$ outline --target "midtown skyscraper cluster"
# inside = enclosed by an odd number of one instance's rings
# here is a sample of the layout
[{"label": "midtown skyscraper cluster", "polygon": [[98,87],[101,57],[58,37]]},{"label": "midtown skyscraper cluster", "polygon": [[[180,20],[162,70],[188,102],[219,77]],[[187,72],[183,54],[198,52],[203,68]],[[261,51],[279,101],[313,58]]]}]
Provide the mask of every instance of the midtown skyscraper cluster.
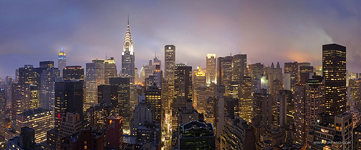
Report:
[{"label": "midtown skyscraper cluster", "polygon": [[[246,54],[238,54],[226,56],[218,56],[214,53],[204,54],[206,65],[204,69],[200,66],[194,67],[176,60],[177,50],[175,45],[168,44],[160,47],[164,52],[164,61],[156,56],[141,68],[135,68],[136,57],[128,19],[122,50],[118,50],[122,60],[115,60],[114,57],[89,60],[84,67],[67,65],[66,59],[73,56],[66,56],[66,49],[61,48],[58,54],[58,66],[54,66],[54,61],[40,61],[38,68],[27,64],[15,70],[15,78],[8,76],[0,81],[0,149],[24,149],[35,150],[39,149],[74,150],[147,149],[168,150],[172,149],[183,150],[193,149],[210,150],[221,150],[238,149],[242,150],[295,149],[339,149],[346,150],[361,149],[361,124],[360,120],[361,104],[361,74],[346,71],[346,47],[338,44],[325,44],[318,49],[322,55],[322,66],[313,66],[308,62],[286,62],[281,66],[280,62],[267,64],[260,62],[250,64]],[[117,62],[121,62],[121,70],[117,70]]]}]

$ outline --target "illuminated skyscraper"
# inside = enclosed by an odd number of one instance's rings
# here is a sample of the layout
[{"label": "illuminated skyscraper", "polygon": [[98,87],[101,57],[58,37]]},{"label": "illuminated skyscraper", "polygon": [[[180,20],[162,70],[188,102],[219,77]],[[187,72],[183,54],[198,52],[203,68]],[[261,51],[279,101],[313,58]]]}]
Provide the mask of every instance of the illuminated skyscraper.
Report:
[{"label": "illuminated skyscraper", "polygon": [[66,55],[62,46],[61,49],[58,55],[58,68],[60,71],[60,75],[62,78],[63,74],[63,70],[66,66]]},{"label": "illuminated skyscraper", "polygon": [[39,96],[39,107],[40,107],[44,109],[48,109],[54,111],[55,91],[55,82],[59,81],[61,80],[60,75],[60,71],[56,68],[48,68],[47,70],[43,70],[42,74],[41,75],[41,84]]},{"label": "illuminated skyscraper", "polygon": [[207,86],[206,85],[206,76],[205,74],[201,69],[199,65],[197,68],[197,70],[193,75],[192,79],[193,79],[192,83],[193,89],[193,107],[198,110],[197,103],[198,105],[198,101],[197,97],[199,97],[198,94],[202,92],[200,91],[205,89],[201,87]]},{"label": "illuminated skyscraper", "polygon": [[25,83],[16,83],[12,84],[12,116],[15,118],[17,114],[19,114],[23,112],[25,110],[30,109],[31,104],[30,99],[30,85]]},{"label": "illuminated skyscraper", "polygon": [[146,92],[145,90],[145,98],[146,96],[145,103],[148,104],[150,106],[154,113],[153,114],[155,123],[159,124],[160,126],[161,120],[161,113],[162,109],[161,104],[161,91],[158,87],[154,85],[155,86],[150,86]]},{"label": "illuminated skyscraper", "polygon": [[105,84],[109,84],[109,78],[113,78],[117,77],[117,72],[116,65],[114,59],[114,57],[109,58],[111,59],[105,59],[104,62],[104,79]]},{"label": "illuminated skyscraper", "polygon": [[228,56],[224,57],[218,57],[217,64],[217,85],[224,85],[226,89],[230,86],[230,82],[232,81],[232,61],[233,57],[231,56]]},{"label": "illuminated skyscraper", "polygon": [[332,115],[337,115],[346,112],[346,55],[346,47],[336,44],[329,44],[327,45],[323,45],[322,62],[322,67],[323,75],[325,82],[325,101],[326,113]]},{"label": "illuminated skyscraper", "polygon": [[92,63],[86,63],[86,74],[85,83],[86,91],[85,95],[86,97],[84,105],[84,108],[85,110],[94,105],[97,103],[97,87],[100,85],[105,83],[105,78],[104,71],[105,67],[104,60],[100,60],[96,59],[97,60],[93,60]]},{"label": "illuminated skyscraper", "polygon": [[216,68],[216,54],[207,54],[206,61],[206,82],[208,87],[211,83],[215,83],[216,84],[217,71]]},{"label": "illuminated skyscraper", "polygon": [[166,45],[165,48],[165,80],[167,83],[169,87],[170,91],[174,90],[174,79],[175,61],[175,46],[173,45]]},{"label": "illuminated skyscraper", "polygon": [[177,108],[185,107],[186,105],[186,100],[191,99],[192,97],[192,66],[188,66],[184,64],[178,64],[176,65],[174,81],[175,85],[175,92],[176,102],[174,103]]},{"label": "illuminated skyscraper", "polygon": [[133,47],[133,43],[130,31],[129,20],[129,18],[128,17],[128,21],[127,30],[125,36],[123,45],[122,60],[122,75],[125,76],[130,76],[131,78],[131,83],[135,84],[134,83],[135,75],[135,55]]}]

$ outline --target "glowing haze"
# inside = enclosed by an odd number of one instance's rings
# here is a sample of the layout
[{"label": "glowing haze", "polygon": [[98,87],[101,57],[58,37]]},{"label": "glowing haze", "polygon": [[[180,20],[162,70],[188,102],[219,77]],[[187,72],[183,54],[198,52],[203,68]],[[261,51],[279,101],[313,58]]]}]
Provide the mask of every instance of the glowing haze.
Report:
[{"label": "glowing haze", "polygon": [[336,0],[247,0],[232,0],[224,1],[216,0],[144,1],[111,0],[107,1],[50,1],[46,0],[24,1],[5,0],[0,2],[0,77],[14,76],[15,69],[30,63],[37,68],[39,61],[54,60],[57,67],[57,54],[63,46],[67,56],[67,65],[82,65],[96,58],[115,57],[118,68],[120,72],[120,58],[127,22],[127,16],[130,15],[130,28],[133,40],[136,59],[136,67],[139,69],[157,54],[164,62],[164,45],[171,44],[176,45],[176,62],[191,65],[195,68],[199,65],[205,68],[205,58],[207,53],[214,53],[220,56],[242,53],[247,53],[249,63],[261,62],[267,65],[278,61],[282,64],[289,61],[309,61],[315,66],[321,64],[321,52],[323,44],[336,43],[347,46],[347,69],[354,72],[361,72],[360,66],[361,62],[361,13],[360,9],[361,1],[357,0],[344,1]]}]

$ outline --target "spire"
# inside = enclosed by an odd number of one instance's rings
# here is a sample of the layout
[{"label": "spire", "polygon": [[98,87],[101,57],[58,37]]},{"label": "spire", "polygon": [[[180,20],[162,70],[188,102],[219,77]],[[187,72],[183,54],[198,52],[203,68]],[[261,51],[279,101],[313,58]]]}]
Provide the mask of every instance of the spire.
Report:
[{"label": "spire", "polygon": [[278,61],[277,64],[277,68],[280,68],[280,65]]},{"label": "spire", "polygon": [[131,35],[130,31],[129,18],[129,14],[128,17],[128,23],[126,32],[123,45],[123,50],[122,55],[124,55],[126,51],[128,54],[128,51],[130,55],[133,55],[134,53],[133,48],[133,44]]},{"label": "spire", "polygon": [[274,63],[272,61],[271,68],[274,68]]},{"label": "spire", "polygon": [[62,46],[61,48],[61,52],[65,51],[64,50]]},{"label": "spire", "polygon": [[128,27],[129,25],[129,13],[128,15]]}]

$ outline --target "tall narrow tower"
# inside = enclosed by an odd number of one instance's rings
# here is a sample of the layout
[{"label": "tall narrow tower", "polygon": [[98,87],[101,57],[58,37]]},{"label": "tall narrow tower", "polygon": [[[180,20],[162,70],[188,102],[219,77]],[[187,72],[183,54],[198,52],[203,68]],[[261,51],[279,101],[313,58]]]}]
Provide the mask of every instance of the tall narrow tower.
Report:
[{"label": "tall narrow tower", "polygon": [[346,54],[346,47],[336,44],[329,44],[327,45],[323,45],[322,58],[322,65],[323,76],[325,80],[325,101],[326,113],[332,115],[337,115],[342,113],[346,111]]},{"label": "tall narrow tower", "polygon": [[60,75],[62,78],[63,74],[63,70],[66,66],[66,55],[62,46],[61,49],[58,55],[58,68],[60,71]]},{"label": "tall narrow tower", "polygon": [[129,18],[128,17],[128,21],[127,30],[125,36],[123,45],[122,60],[122,76],[127,76],[131,77],[131,83],[135,84],[134,83],[135,71],[135,57],[133,47],[133,43],[130,31],[129,20]]}]

